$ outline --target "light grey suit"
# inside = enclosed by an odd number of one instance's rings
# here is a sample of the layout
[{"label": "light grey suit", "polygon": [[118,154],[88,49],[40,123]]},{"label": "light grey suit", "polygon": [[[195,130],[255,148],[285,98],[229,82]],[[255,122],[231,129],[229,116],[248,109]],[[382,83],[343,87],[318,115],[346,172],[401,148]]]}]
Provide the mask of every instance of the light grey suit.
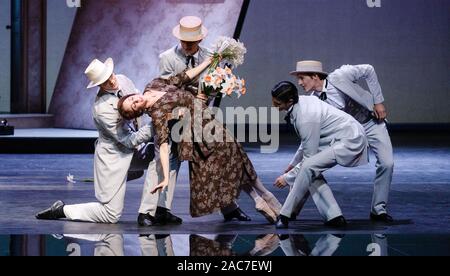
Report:
[{"label": "light grey suit", "polygon": [[[121,216],[123,210],[126,187],[127,176],[133,156],[135,148],[139,145],[150,140],[153,134],[150,125],[146,125],[136,132],[131,131],[127,122],[122,119],[118,111],[117,106],[119,99],[116,94],[103,91],[99,91],[93,109],[93,115],[94,121],[99,132],[99,139],[97,140],[94,158],[94,178],[95,194],[98,202],[92,203],[73,205],[66,205],[64,208],[64,213],[69,220],[104,223],[117,223]],[[122,75],[116,75],[123,94],[124,95],[138,92],[132,81]],[[158,202],[158,197],[149,193],[143,196],[142,202]],[[147,177],[145,186],[150,185],[149,181]]]},{"label": "light grey suit", "polygon": [[[168,78],[176,75],[182,72],[186,69],[186,56],[182,50],[181,45],[177,45],[159,55],[160,60],[159,67],[160,76],[163,78]],[[199,45],[198,58],[194,61],[197,66],[202,63],[209,54],[209,50],[200,46]]]},{"label": "light grey suit", "polygon": [[[298,103],[293,106],[290,119],[302,141],[301,145],[304,158],[294,169],[283,176],[287,180],[295,179],[294,184],[281,211],[282,216],[290,217],[298,204],[302,201],[314,182],[315,178],[319,177],[322,173],[338,164],[345,167],[351,167],[368,164],[367,141],[362,126],[353,118],[349,115],[321,101],[317,97],[300,96]],[[338,206],[329,206],[330,210],[340,210]]]},{"label": "light grey suit", "polygon": [[[374,190],[372,202],[371,212],[377,215],[387,213],[387,207],[389,195],[394,169],[394,164],[393,149],[390,137],[385,122],[379,123],[373,119],[363,124],[370,148],[374,153],[377,159],[376,168],[376,175],[374,181]],[[330,83],[335,89],[330,90],[343,93],[369,111],[373,112],[375,104],[380,104],[384,102],[384,98],[382,92],[376,73],[372,65],[364,64],[362,65],[344,65],[329,75],[328,79]],[[367,91],[361,87],[356,82],[360,80],[366,80],[369,90]],[[332,105],[334,103],[326,101]]]}]

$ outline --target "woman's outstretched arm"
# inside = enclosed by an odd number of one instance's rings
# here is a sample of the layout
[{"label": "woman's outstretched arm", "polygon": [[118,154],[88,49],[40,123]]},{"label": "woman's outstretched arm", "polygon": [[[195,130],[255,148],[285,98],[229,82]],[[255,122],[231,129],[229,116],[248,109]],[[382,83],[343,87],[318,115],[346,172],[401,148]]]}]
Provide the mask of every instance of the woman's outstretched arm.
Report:
[{"label": "woman's outstretched arm", "polygon": [[164,178],[162,182],[158,185],[154,187],[154,189],[150,192],[153,194],[157,192],[159,189],[164,190],[169,184],[169,147],[168,143],[164,143],[160,145],[160,159],[163,170]]},{"label": "woman's outstretched arm", "polygon": [[212,59],[211,57],[207,57],[200,65],[187,71],[186,70],[186,75],[190,78],[188,79],[193,79],[199,75],[206,69],[208,68],[212,61]]}]

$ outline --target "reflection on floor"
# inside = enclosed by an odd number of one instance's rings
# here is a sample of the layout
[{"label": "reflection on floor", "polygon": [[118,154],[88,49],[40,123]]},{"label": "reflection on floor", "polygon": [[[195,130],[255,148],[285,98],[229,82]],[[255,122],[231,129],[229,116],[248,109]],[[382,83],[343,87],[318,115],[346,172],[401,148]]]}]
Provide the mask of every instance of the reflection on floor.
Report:
[{"label": "reflection on floor", "polygon": [[136,235],[103,234],[99,235],[52,235],[0,236],[0,256],[185,256],[325,256],[448,256],[450,252],[450,235],[384,235],[380,234],[366,235],[335,235],[331,234],[319,235],[281,235],[271,234],[258,236],[246,235],[239,236],[221,235]]},{"label": "reflection on floor", "polygon": [[[0,235],[23,234],[51,234],[55,233],[88,234],[108,233],[119,234],[144,234],[150,231],[154,234],[227,234],[254,235],[275,233],[280,234],[427,234],[450,234],[450,147],[429,147],[407,146],[395,148],[396,165],[389,205],[389,211],[397,222],[391,225],[379,225],[371,223],[368,219],[373,188],[372,182],[375,171],[374,157],[371,164],[360,168],[346,168],[336,167],[325,174],[349,224],[348,228],[337,231],[325,227],[313,202],[309,200],[297,221],[292,223],[290,229],[278,231],[256,212],[254,202],[243,193],[238,201],[242,209],[253,219],[249,223],[223,223],[223,217],[219,214],[193,219],[189,213],[189,185],[187,164],[183,164],[177,185],[173,205],[173,213],[183,218],[184,222],[182,226],[172,226],[156,227],[151,229],[138,227],[136,221],[144,178],[128,183],[124,212],[118,225],[106,225],[59,221],[36,221],[34,215],[59,199],[71,204],[96,201],[92,182],[93,164],[93,154],[53,154],[37,155],[0,154]],[[276,189],[271,185],[285,168],[296,149],[294,145],[285,145],[275,154],[262,154],[256,148],[246,148],[263,183],[284,203],[288,191]],[[66,178],[71,173],[76,183],[68,183]]]},{"label": "reflection on floor", "polygon": [[[375,160],[372,155],[370,165],[357,168],[346,168],[336,167],[325,174],[349,224],[345,229],[335,229],[325,227],[312,200],[308,201],[297,221],[291,223],[288,230],[278,230],[255,211],[255,203],[244,193],[239,200],[240,207],[252,218],[251,222],[238,222],[224,223],[220,213],[200,218],[192,218],[189,213],[189,186],[187,163],[182,166],[176,188],[172,211],[185,221],[181,226],[138,227],[136,221],[144,178],[128,183],[124,211],[119,223],[115,225],[96,224],[62,221],[37,221],[33,215],[60,199],[70,204],[96,201],[92,180],[93,168],[93,154],[0,154],[0,256],[43,255],[83,256],[102,255],[151,256],[160,255],[193,256],[353,256],[450,255],[450,139],[446,138],[421,139],[421,144],[410,143],[410,138],[398,139],[395,148],[395,171],[388,210],[396,222],[388,225],[373,223],[368,219],[372,194],[375,169]],[[275,189],[271,184],[283,172],[296,150],[296,145],[292,143],[283,143],[277,154],[261,154],[259,148],[251,147],[246,148],[263,183],[284,203],[288,191]],[[73,175],[75,183],[65,180],[69,174]],[[56,233],[65,233],[68,235],[52,235]],[[61,146],[69,147],[65,141]]]}]

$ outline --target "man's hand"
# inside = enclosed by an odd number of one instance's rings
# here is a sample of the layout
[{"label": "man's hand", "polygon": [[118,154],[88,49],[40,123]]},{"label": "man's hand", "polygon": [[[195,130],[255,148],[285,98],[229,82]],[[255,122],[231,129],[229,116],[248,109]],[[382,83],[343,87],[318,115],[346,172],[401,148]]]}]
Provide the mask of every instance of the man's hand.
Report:
[{"label": "man's hand", "polygon": [[284,187],[288,186],[287,182],[285,181],[284,176],[280,176],[275,182],[274,186],[281,189],[286,188]]},{"label": "man's hand", "polygon": [[151,192],[151,194],[155,194],[159,190],[161,189],[161,191],[165,189],[169,185],[169,181],[168,180],[164,180],[164,181],[159,184],[160,185],[155,186]]},{"label": "man's hand", "polygon": [[384,104],[376,104],[374,107],[374,114],[379,122],[380,122],[384,121],[387,117],[387,113]]},{"label": "man's hand", "polygon": [[294,170],[294,166],[290,165],[289,165],[287,169],[286,168],[285,173],[287,173],[291,171],[293,168]]}]

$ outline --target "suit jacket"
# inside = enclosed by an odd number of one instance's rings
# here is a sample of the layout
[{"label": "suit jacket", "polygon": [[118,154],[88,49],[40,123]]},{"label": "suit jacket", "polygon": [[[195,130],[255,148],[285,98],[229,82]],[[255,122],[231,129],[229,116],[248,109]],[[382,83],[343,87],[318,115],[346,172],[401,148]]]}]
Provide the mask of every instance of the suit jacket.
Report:
[{"label": "suit jacket", "polygon": [[[94,180],[96,196],[99,201],[104,204],[109,202],[115,195],[121,186],[126,183],[127,173],[129,169],[133,154],[135,148],[144,142],[149,141],[152,136],[152,130],[150,125],[146,125],[136,132],[131,131],[127,121],[123,120],[118,111],[117,106],[119,99],[115,94],[100,90],[95,101],[93,109],[93,116],[94,122],[99,132],[99,139],[97,140],[94,159]],[[122,75],[116,75],[122,89],[124,95],[138,92],[132,81]]]},{"label": "suit jacket", "polygon": [[[182,50],[180,45],[178,45],[160,54],[160,64],[159,62],[160,76],[162,78],[167,79],[176,75],[183,72],[186,68],[186,57]],[[206,48],[200,47],[197,65],[203,62],[209,54],[209,50]]]},{"label": "suit jacket", "polygon": [[301,144],[298,153],[301,152],[305,158],[309,158],[328,147],[332,147],[336,157],[337,163],[345,167],[351,167],[368,164],[368,144],[363,127],[351,116],[323,102],[316,97],[304,96],[299,96],[299,102],[293,108],[291,115],[291,122],[294,126],[297,133],[301,139]]},{"label": "suit jacket", "polygon": [[[375,104],[379,104],[384,102],[384,98],[382,92],[378,79],[373,66],[369,65],[344,65],[330,74],[328,77],[329,82],[339,90],[370,111],[373,111]],[[366,79],[369,88],[369,92],[356,83],[359,79]]]},{"label": "suit jacket", "polygon": [[[340,91],[373,113],[374,104],[379,104],[384,102],[384,98],[382,92],[376,73],[373,66],[368,64],[361,65],[344,65],[330,74],[328,77],[328,81]],[[290,163],[291,166],[295,166],[303,160],[303,151],[301,146]],[[365,90],[355,82],[362,79],[366,79],[370,91]]]}]

